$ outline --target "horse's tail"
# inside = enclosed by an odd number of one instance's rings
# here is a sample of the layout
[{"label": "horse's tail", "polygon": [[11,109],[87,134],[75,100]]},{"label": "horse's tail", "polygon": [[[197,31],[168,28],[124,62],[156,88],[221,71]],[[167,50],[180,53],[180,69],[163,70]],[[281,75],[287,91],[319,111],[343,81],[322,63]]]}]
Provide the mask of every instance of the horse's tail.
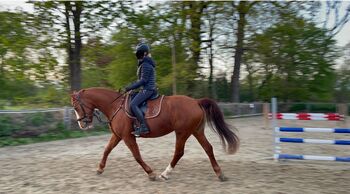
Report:
[{"label": "horse's tail", "polygon": [[[229,154],[233,154],[238,150],[239,144],[239,139],[237,135],[232,131],[231,132],[230,128],[236,129],[225,122],[223,114],[215,101],[212,100],[207,98],[202,98],[204,99],[198,99],[199,104],[205,111],[207,122],[212,130],[218,134],[221,140],[223,147]],[[227,148],[226,150],[226,146],[227,144]]]}]

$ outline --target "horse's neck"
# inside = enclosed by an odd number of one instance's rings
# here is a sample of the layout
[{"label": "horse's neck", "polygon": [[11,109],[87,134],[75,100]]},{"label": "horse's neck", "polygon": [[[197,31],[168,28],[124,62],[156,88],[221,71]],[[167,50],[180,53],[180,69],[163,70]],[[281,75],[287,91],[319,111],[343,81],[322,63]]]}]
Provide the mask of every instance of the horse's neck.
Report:
[{"label": "horse's neck", "polygon": [[92,100],[93,100],[96,107],[98,109],[104,114],[108,117],[111,115],[115,107],[117,106],[119,99],[114,102],[112,101],[119,96],[118,95],[113,95],[116,93],[112,93],[110,94],[107,92],[101,92],[91,96]]}]

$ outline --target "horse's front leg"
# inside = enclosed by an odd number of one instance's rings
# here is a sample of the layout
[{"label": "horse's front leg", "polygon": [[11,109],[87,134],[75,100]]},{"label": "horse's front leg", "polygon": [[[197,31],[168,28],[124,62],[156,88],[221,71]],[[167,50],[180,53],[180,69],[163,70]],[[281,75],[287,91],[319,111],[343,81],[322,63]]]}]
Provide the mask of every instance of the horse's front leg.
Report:
[{"label": "horse's front leg", "polygon": [[140,153],[138,145],[136,142],[136,138],[132,135],[131,135],[124,139],[125,144],[126,144],[132,153],[136,161],[141,165],[144,170],[148,175],[150,180],[155,181],[156,179],[156,175],[153,171],[143,160]]},{"label": "horse's front leg", "polygon": [[105,171],[104,170],[108,156],[113,149],[120,141],[122,139],[114,134],[113,133],[106,147],[105,148],[102,159],[101,159],[98,170],[97,169],[97,174],[101,174]]}]

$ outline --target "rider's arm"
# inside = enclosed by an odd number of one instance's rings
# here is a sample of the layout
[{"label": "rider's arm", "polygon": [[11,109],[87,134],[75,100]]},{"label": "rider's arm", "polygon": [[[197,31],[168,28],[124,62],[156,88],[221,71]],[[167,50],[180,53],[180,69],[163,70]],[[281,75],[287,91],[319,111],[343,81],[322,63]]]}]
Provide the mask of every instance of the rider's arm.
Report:
[{"label": "rider's arm", "polygon": [[152,75],[153,68],[151,64],[145,63],[142,66],[141,75],[141,79],[134,83],[133,83],[127,87],[126,88],[127,91],[139,88],[141,86],[142,86],[147,83]]}]

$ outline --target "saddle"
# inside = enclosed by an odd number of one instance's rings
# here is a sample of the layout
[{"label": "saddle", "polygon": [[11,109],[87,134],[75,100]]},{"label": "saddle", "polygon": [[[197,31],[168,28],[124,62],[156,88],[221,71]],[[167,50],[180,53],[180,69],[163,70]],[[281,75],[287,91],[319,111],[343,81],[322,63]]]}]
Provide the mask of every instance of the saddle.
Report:
[{"label": "saddle", "polygon": [[[148,100],[140,105],[140,108],[144,115],[145,120],[146,119],[149,119],[157,117],[160,113],[164,96],[165,95],[161,95],[161,96],[157,93],[153,94]],[[126,114],[129,118],[137,120],[130,109],[130,103],[132,100],[137,94],[137,92],[131,92],[127,94],[124,106]]]}]

